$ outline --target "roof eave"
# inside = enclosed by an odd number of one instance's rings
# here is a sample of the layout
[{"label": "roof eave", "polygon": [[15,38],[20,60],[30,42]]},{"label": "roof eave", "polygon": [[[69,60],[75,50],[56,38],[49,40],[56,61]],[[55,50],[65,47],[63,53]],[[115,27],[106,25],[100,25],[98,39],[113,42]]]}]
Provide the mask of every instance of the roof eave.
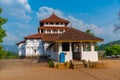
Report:
[{"label": "roof eave", "polygon": [[102,42],[104,40],[55,40],[52,42]]}]

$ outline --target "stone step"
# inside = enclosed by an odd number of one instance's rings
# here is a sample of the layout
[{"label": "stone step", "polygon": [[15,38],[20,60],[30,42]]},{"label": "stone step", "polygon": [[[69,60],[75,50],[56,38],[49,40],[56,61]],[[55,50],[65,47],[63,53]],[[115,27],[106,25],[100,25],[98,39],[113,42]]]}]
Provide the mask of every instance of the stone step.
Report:
[{"label": "stone step", "polygon": [[74,69],[83,68],[84,68],[83,62],[79,61],[72,61],[73,67]]}]

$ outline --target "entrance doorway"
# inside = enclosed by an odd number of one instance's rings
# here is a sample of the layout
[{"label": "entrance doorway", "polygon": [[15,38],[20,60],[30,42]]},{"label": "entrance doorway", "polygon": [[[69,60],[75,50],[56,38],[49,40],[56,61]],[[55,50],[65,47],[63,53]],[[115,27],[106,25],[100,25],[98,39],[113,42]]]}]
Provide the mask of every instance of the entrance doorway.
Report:
[{"label": "entrance doorway", "polygon": [[73,60],[81,60],[81,53],[80,49],[81,51],[80,43],[76,42],[75,42],[73,43],[72,44],[72,51],[73,55],[71,56],[73,56]]}]

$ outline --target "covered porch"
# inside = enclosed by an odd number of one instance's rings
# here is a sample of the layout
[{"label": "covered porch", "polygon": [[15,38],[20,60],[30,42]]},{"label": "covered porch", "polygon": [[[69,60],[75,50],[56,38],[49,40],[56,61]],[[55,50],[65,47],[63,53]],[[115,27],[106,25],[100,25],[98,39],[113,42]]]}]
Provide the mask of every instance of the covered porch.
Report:
[{"label": "covered porch", "polygon": [[[94,42],[57,42],[53,44],[53,46],[47,51],[51,51],[49,52],[50,54],[49,53],[50,57],[50,58],[60,62],[64,62],[68,61],[69,62],[71,60],[87,60],[94,61],[98,61],[98,55],[94,48]],[[61,55],[62,53],[62,57]]]},{"label": "covered porch", "polygon": [[94,47],[96,42],[100,42],[104,40],[103,39],[87,34],[81,31],[77,30],[73,28],[70,28],[69,30],[59,36],[53,40],[53,44],[50,46],[48,51],[49,51],[48,53],[50,54],[50,58],[51,58],[57,61],[64,62],[76,59],[77,60],[87,60],[94,61],[98,61],[98,56],[97,51],[95,51]]}]

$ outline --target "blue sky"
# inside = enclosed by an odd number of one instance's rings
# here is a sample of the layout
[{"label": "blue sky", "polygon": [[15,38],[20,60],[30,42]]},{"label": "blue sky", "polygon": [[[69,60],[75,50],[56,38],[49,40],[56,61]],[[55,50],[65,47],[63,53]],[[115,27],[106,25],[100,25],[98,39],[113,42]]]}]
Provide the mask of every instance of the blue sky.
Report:
[{"label": "blue sky", "polygon": [[[80,30],[84,31],[88,29],[91,29],[95,34],[95,35],[104,39],[104,42],[101,43],[106,43],[110,41],[117,40],[119,40],[120,38],[119,33],[120,35],[120,30],[117,31],[119,32],[113,32],[114,28],[114,24],[120,23],[120,20],[116,18],[118,18],[118,14],[120,11],[120,0],[0,0],[0,7],[4,8],[3,9],[3,11],[2,16],[8,19],[8,22],[2,26],[7,31],[7,35],[8,35],[4,40],[4,44],[14,45],[16,43],[24,39],[23,38],[23,37],[31,34],[37,33],[37,29],[39,26],[39,20],[40,20],[49,16],[50,16],[53,11],[60,17],[67,19],[71,22],[73,27]],[[112,22],[109,21],[113,20]],[[114,20],[115,18],[117,20]],[[108,23],[110,24],[105,24]]]}]

